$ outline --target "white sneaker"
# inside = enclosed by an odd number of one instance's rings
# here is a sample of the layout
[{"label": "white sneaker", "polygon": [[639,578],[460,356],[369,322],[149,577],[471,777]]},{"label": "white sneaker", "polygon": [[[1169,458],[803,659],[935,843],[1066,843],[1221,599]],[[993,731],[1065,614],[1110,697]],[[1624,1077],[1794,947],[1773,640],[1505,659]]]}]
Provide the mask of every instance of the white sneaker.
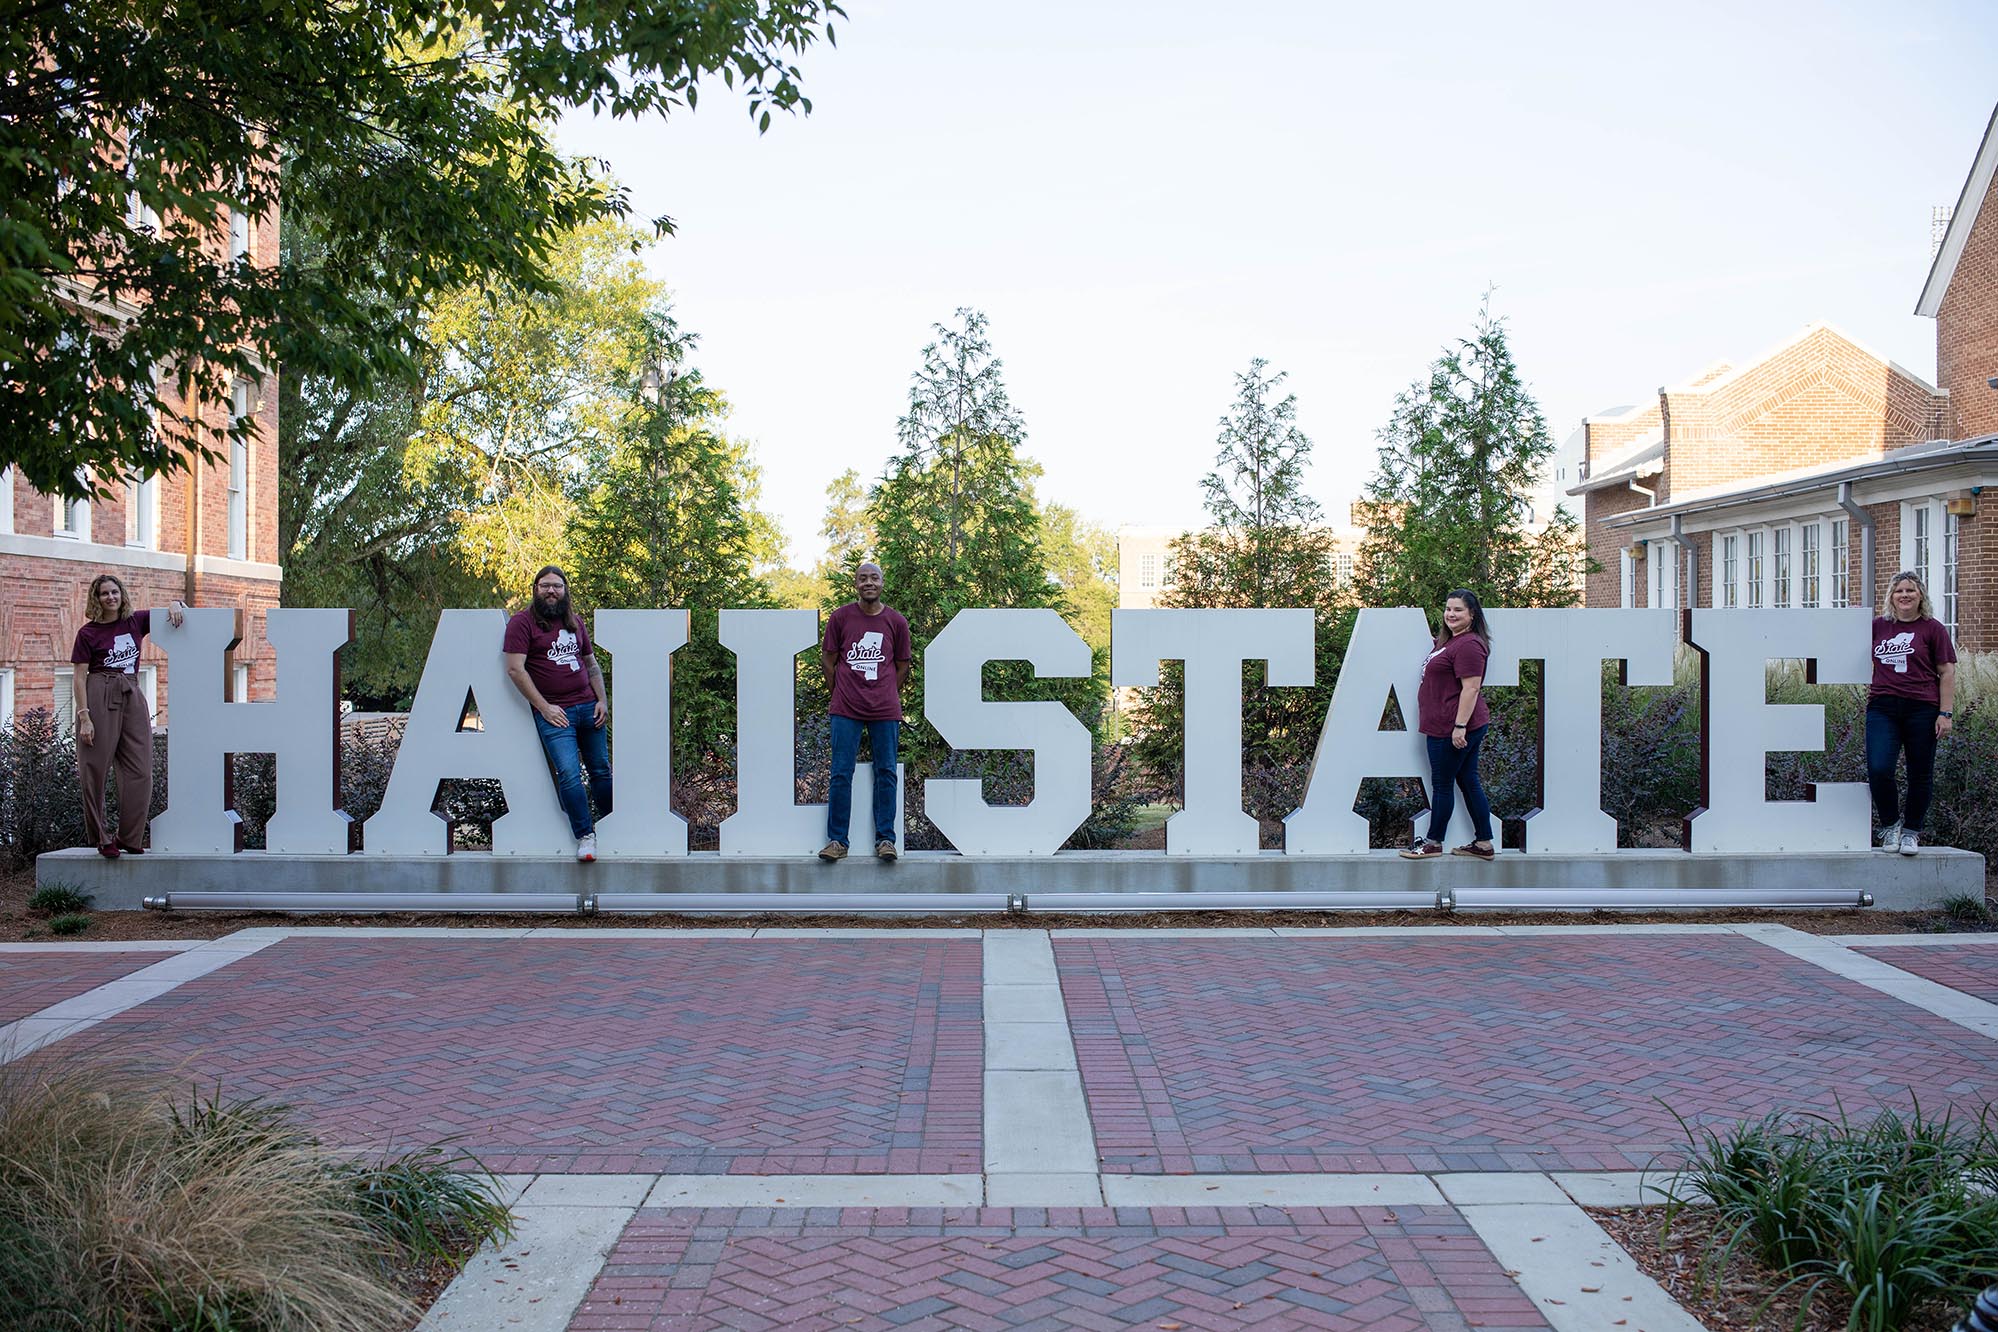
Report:
[{"label": "white sneaker", "polygon": [[577,843],[576,859],[580,862],[593,862],[596,858],[596,852],[597,846],[594,832],[581,836]]},{"label": "white sneaker", "polygon": [[1897,821],[1895,824],[1884,827],[1879,834],[1878,846],[1882,851],[1892,852],[1898,850],[1900,843],[1902,825]]},{"label": "white sneaker", "polygon": [[1912,831],[1902,831],[1899,836],[1898,849],[1900,854],[1904,856],[1913,856],[1917,854],[1919,847],[1919,833]]}]

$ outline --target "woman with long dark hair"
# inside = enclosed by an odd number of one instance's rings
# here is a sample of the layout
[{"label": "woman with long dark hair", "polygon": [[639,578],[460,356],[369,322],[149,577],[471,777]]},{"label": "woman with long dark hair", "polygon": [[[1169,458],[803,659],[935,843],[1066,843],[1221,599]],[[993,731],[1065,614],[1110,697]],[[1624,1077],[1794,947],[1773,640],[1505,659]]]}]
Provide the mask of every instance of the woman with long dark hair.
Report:
[{"label": "woman with long dark hair", "polygon": [[1489,724],[1489,710],[1481,691],[1489,654],[1490,634],[1479,598],[1461,587],[1449,593],[1443,608],[1442,625],[1424,667],[1417,701],[1418,727],[1426,740],[1430,769],[1430,821],[1427,836],[1400,853],[1406,858],[1420,859],[1443,855],[1442,841],[1454,809],[1456,791],[1461,789],[1474,826],[1474,839],[1452,853],[1489,861],[1495,858],[1489,803],[1478,778],[1478,754]]},{"label": "woman with long dark hair", "polygon": [[[1880,824],[1879,848],[1910,856],[1917,854],[1925,817],[1931,800],[1934,760],[1938,744],[1952,730],[1956,653],[1947,629],[1935,616],[1923,581],[1913,572],[1902,571],[1891,580],[1881,611],[1872,626],[1873,673],[1865,719],[1869,783]],[[1897,763],[1904,748],[1907,756],[1907,798],[1903,809],[1896,779]]]},{"label": "woman with long dark hair", "polygon": [[[72,652],[76,736],[86,832],[105,858],[143,853],[152,791],[152,716],[137,675],[141,645],[150,630],[150,611],[133,611],[125,585],[115,574],[101,573],[90,582],[85,603],[85,623],[78,629]],[[115,839],[105,821],[107,777],[116,768],[120,821]],[[176,600],[168,612],[169,623],[181,624],[183,604]]]}]

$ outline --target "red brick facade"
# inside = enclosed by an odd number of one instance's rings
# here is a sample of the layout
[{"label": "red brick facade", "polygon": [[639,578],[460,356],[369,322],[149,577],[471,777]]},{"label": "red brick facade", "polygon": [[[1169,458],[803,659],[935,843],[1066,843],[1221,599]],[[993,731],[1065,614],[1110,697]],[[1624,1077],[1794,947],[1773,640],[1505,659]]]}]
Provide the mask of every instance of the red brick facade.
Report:
[{"label": "red brick facade", "polygon": [[[1948,394],[1947,438],[1962,439],[1998,433],[1998,392],[1988,382],[1998,374],[1998,172],[1984,184],[1981,198],[1960,202],[1953,225],[1966,229],[1939,300],[1932,311],[1937,321],[1937,372],[1939,385]],[[1979,158],[1998,152],[1998,146],[1987,142]],[[1998,134],[1997,118],[1991,133]]]},{"label": "red brick facade", "polygon": [[[9,592],[0,610],[0,672],[7,672],[14,714],[56,706],[56,672],[67,668],[89,581],[100,572],[113,572],[124,581],[137,607],[162,606],[172,599],[245,609],[245,637],[233,660],[249,668],[250,697],[270,697],[274,663],[263,633],[262,612],[279,604],[277,373],[247,386],[256,430],[246,456],[244,548],[230,558],[230,445],[224,436],[234,404],[225,401],[202,404],[201,421],[221,459],[154,479],[152,532],[144,533],[125,483],[113,483],[114,496],[88,504],[87,536],[58,534],[56,501],[32,488],[11,468],[11,524],[0,522],[0,576]],[[278,258],[278,224],[273,216],[250,228],[251,253],[257,263],[274,265]],[[167,700],[166,656],[149,642],[141,662],[156,669],[156,702],[164,723]]]}]

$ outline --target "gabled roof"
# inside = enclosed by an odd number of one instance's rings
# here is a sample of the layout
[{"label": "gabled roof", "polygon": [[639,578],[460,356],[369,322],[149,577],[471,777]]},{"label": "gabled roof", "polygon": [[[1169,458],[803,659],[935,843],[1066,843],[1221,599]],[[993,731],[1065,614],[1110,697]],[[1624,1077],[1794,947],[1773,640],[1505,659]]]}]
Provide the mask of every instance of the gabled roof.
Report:
[{"label": "gabled roof", "polygon": [[1951,281],[1958,261],[1978,218],[1980,208],[1989,191],[1994,172],[1998,172],[1998,108],[1995,108],[1956,206],[1941,246],[1936,255],[1915,311],[1918,315],[1935,317]]}]

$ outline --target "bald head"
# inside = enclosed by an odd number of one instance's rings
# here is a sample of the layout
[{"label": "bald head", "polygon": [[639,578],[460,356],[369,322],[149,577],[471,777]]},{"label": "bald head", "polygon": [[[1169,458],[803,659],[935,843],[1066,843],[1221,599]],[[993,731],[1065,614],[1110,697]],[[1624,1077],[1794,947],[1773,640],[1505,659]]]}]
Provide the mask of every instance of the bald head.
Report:
[{"label": "bald head", "polygon": [[885,580],[882,568],[871,560],[860,564],[855,570],[854,585],[857,599],[862,606],[870,612],[881,603]]}]

